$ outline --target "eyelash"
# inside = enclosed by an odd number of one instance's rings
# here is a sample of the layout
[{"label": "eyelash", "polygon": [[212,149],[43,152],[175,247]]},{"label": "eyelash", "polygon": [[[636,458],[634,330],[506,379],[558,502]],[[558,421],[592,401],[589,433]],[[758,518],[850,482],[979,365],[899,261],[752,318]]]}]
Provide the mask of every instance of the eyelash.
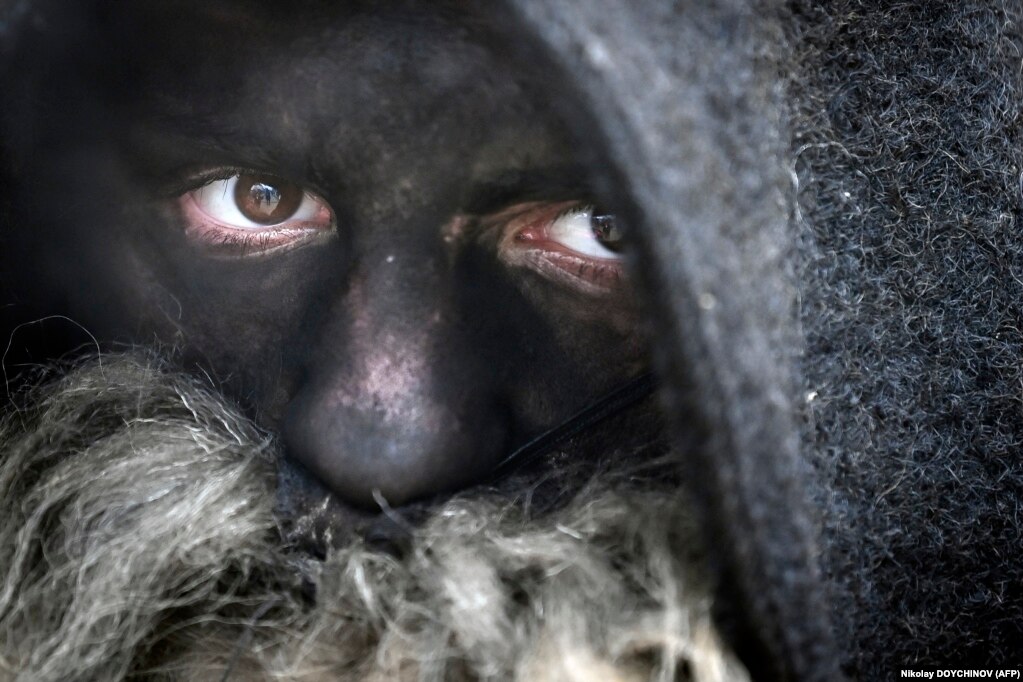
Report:
[{"label": "eyelash", "polygon": [[227,180],[237,175],[256,172],[251,169],[242,167],[218,167],[213,169],[187,173],[183,180],[172,184],[161,191],[161,195],[170,201],[186,194],[199,190],[216,181]]}]

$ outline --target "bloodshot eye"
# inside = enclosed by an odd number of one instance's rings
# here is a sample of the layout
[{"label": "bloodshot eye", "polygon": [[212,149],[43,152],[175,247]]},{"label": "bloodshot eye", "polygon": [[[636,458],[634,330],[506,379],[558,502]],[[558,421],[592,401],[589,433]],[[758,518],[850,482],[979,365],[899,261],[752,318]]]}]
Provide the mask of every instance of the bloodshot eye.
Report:
[{"label": "bloodshot eye", "polygon": [[295,247],[334,231],[334,215],[325,201],[295,184],[269,174],[239,173],[226,178],[213,180],[180,196],[178,201],[185,223],[185,235],[194,244],[214,256],[235,257],[262,255]]},{"label": "bloodshot eye", "polygon": [[548,278],[584,293],[597,294],[609,292],[620,283],[624,275],[622,257],[622,235],[615,216],[590,204],[570,202],[545,203],[534,202],[515,206],[490,219],[504,223],[504,230],[499,249],[500,257],[510,265],[527,266]]},{"label": "bloodshot eye", "polygon": [[620,258],[619,253],[622,247],[620,230],[613,215],[597,210],[593,205],[572,207],[566,210],[552,222],[547,231],[549,239],[579,254],[596,258],[613,260]]}]

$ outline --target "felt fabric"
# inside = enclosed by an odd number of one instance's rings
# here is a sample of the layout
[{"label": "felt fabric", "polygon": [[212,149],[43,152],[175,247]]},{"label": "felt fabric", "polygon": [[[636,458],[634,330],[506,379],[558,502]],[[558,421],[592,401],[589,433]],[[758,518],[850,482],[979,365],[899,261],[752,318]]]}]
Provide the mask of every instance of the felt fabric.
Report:
[{"label": "felt fabric", "polygon": [[816,530],[808,496],[811,480],[798,445],[795,364],[800,348],[794,263],[796,233],[789,219],[784,93],[776,75],[786,56],[781,30],[769,7],[736,2],[706,4],[650,3],[622,8],[612,2],[576,3],[521,3],[521,15],[554,52],[595,119],[593,125],[607,141],[619,175],[606,183],[618,190],[620,204],[634,207],[626,222],[634,231],[642,279],[659,325],[659,369],[666,385],[665,404],[674,424],[679,461],[697,499],[717,570],[723,617],[744,656],[767,678],[832,679],[835,673],[827,609],[817,562]]}]

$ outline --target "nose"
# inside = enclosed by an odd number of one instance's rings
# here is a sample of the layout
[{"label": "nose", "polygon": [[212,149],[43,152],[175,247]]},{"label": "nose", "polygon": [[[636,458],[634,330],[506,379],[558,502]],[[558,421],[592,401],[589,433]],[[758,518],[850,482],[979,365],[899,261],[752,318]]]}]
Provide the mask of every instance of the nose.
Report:
[{"label": "nose", "polygon": [[352,285],[329,351],[323,350],[309,365],[309,378],[288,406],[283,429],[287,451],[342,499],[356,506],[375,507],[383,498],[390,506],[463,488],[487,476],[495,468],[505,449],[507,430],[495,392],[495,384],[485,363],[477,360],[466,337],[467,322],[459,319],[445,302],[444,287],[434,280],[431,286],[407,286],[368,277]]}]

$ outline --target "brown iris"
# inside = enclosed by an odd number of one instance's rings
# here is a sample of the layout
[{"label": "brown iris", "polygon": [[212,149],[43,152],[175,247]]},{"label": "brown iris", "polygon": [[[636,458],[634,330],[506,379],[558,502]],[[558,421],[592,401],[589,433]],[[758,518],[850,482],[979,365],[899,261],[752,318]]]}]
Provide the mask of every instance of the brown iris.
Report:
[{"label": "brown iris", "polygon": [[305,193],[300,187],[269,175],[243,174],[238,175],[234,193],[236,205],[241,213],[248,219],[256,223],[267,225],[283,222],[295,214],[302,202]]}]

